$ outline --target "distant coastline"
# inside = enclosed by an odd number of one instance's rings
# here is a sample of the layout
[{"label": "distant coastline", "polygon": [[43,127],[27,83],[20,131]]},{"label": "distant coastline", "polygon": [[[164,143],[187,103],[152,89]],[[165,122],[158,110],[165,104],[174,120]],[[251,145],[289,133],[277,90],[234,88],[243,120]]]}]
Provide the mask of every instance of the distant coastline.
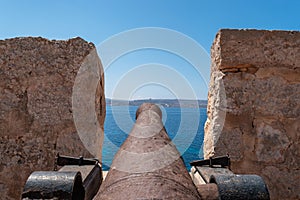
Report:
[{"label": "distant coastline", "polygon": [[202,108],[206,108],[207,106],[207,100],[198,100],[170,99],[149,99],[133,100],[127,101],[129,100],[121,100],[106,98],[106,105],[111,106],[140,106],[141,104],[146,102],[151,103],[158,104],[164,107],[175,107],[194,108],[198,108],[196,107]]}]

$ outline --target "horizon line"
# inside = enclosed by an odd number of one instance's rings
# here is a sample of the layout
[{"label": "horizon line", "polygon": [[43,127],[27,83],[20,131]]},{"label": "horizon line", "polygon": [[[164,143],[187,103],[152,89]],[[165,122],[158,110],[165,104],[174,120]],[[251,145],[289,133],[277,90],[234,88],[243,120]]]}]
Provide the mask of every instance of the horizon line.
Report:
[{"label": "horizon line", "polygon": [[166,98],[152,98],[136,99],[129,99],[131,100],[125,99],[117,99],[106,97],[104,98],[107,99],[121,101],[130,101],[145,100],[181,100],[196,101],[200,100],[203,101],[207,101],[207,99],[182,99]]}]

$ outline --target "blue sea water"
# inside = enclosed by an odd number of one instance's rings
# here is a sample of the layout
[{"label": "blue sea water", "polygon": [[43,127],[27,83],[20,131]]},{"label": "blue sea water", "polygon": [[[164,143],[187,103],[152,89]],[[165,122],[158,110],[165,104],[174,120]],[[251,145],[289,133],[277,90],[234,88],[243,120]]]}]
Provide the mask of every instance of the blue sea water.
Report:
[{"label": "blue sea water", "polygon": [[[188,108],[166,107],[161,107],[163,115],[163,122],[169,136],[181,154],[187,169],[190,170],[190,167],[189,163],[194,160],[202,159],[203,155],[202,146],[204,134],[204,124],[207,117],[206,112],[206,108]],[[108,170],[116,153],[123,142],[124,142],[131,130],[135,121],[135,113],[138,107],[136,106],[106,106],[106,118],[104,128],[105,135],[102,153],[103,170]]]}]

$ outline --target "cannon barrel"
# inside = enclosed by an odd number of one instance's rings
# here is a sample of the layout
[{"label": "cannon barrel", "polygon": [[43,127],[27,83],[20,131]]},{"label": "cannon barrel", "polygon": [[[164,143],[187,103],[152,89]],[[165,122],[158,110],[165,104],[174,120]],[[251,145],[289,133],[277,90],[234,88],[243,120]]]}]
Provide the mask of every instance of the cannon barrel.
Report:
[{"label": "cannon barrel", "polygon": [[70,172],[38,171],[34,171],[30,176],[27,181],[22,194],[22,199],[77,199],[79,200],[84,199],[85,193],[84,188],[82,185],[82,177],[80,172],[68,171]]},{"label": "cannon barrel", "polygon": [[31,174],[27,180],[22,194],[22,199],[26,200],[31,199],[62,199],[91,200],[97,193],[99,189],[103,179],[102,173],[102,169],[101,165],[97,159],[86,159],[82,157],[77,158],[68,156],[61,156],[58,154],[56,158],[56,164],[59,166],[64,166],[58,171],[36,171]]},{"label": "cannon barrel", "polygon": [[136,121],[131,132],[126,140],[122,145],[116,155],[107,176],[102,185],[98,194],[95,199],[161,199],[200,199],[199,194],[189,174],[179,153],[174,145],[169,138],[162,123],[162,113],[159,107],[153,104],[143,103],[136,112]]}]

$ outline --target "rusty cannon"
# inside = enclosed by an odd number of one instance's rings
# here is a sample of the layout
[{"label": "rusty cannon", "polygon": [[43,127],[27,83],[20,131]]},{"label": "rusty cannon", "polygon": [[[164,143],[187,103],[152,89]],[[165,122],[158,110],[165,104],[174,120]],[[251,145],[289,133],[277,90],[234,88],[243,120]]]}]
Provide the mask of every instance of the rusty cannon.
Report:
[{"label": "rusty cannon", "polygon": [[[23,196],[24,199],[93,199],[99,200],[118,199],[185,199],[189,200],[196,199],[252,199],[265,200],[269,199],[269,194],[266,186],[262,178],[256,175],[237,175],[230,171],[230,161],[229,156],[213,158],[192,162],[192,170],[191,174],[187,171],[182,158],[174,145],[170,139],[162,122],[162,113],[159,107],[153,104],[145,103],[140,106],[136,112],[136,121],[129,135],[116,154],[109,171],[103,183],[101,165],[93,159],[85,159],[81,158],[61,157],[57,160],[59,165],[68,165],[75,166],[74,169],[67,168],[58,174],[51,172],[34,173],[29,177],[24,189]],[[81,167],[89,164],[98,166],[96,170],[84,170],[89,172],[82,182],[81,172],[76,165]],[[58,191],[66,196],[57,197]],[[44,193],[49,196],[36,196]]]},{"label": "rusty cannon", "polygon": [[124,142],[115,156],[110,169],[95,199],[99,200],[116,199],[186,199],[191,200],[196,199],[200,199],[198,192],[189,174],[179,153],[174,145],[169,138],[163,125],[162,120],[162,113],[159,107],[153,104],[146,103],[141,105],[136,112],[136,122],[131,132],[125,142]]}]

